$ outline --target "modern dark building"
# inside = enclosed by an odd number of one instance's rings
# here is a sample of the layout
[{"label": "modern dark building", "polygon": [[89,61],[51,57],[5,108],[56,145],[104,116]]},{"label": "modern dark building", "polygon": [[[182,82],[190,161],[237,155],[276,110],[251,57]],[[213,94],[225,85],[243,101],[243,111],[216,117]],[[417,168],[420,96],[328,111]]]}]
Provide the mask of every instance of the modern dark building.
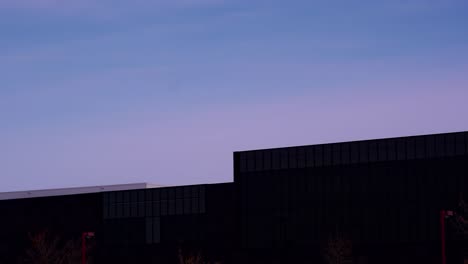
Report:
[{"label": "modern dark building", "polygon": [[324,256],[330,247],[330,241],[339,240],[346,241],[348,258],[355,263],[441,263],[441,222],[446,228],[446,263],[463,264],[467,252],[466,234],[452,223],[456,216],[440,219],[440,211],[454,211],[456,215],[464,215],[459,202],[468,199],[468,132],[452,133],[271,149],[234,152],[234,183],[165,187],[142,184],[9,193],[0,193],[0,223],[3,230],[0,234],[0,263],[25,263],[25,255],[30,243],[28,235],[45,229],[66,239],[79,239],[81,232],[92,231],[96,233],[90,255],[94,263],[179,263],[179,256],[202,256],[205,263],[326,263]]}]

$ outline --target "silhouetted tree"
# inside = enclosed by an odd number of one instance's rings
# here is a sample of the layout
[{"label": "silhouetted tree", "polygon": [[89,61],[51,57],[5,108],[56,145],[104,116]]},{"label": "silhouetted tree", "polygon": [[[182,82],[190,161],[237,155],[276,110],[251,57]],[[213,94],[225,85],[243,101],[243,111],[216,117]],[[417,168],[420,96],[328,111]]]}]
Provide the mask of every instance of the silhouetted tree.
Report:
[{"label": "silhouetted tree", "polygon": [[352,263],[352,242],[337,231],[334,235],[330,235],[327,241],[324,251],[324,255],[325,261],[329,264],[341,264]]},{"label": "silhouetted tree", "polygon": [[66,264],[79,263],[79,261],[73,261],[73,256],[78,244],[74,241],[71,240],[63,242],[58,236],[52,234],[47,230],[45,230],[34,234],[29,234],[29,238],[31,243],[30,248],[27,249],[26,254],[26,263],[39,264]]}]

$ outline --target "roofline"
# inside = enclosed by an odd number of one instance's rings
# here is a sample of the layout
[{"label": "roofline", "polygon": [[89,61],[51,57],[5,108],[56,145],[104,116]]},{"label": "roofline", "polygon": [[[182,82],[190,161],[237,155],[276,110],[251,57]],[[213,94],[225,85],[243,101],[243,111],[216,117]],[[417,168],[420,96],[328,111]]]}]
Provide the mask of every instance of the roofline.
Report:
[{"label": "roofline", "polygon": [[132,190],[139,189],[146,189],[164,187],[161,185],[146,183],[131,183],[129,184],[120,184],[112,185],[92,186],[79,187],[63,188],[49,189],[37,190],[33,190],[6,192],[0,192],[0,200],[9,200],[16,199],[35,198],[42,197],[61,196],[68,195],[87,194],[104,192],[113,191]]},{"label": "roofline", "polygon": [[348,141],[334,142],[318,143],[320,144],[301,145],[289,146],[281,147],[265,148],[257,149],[253,149],[234,151],[234,153],[243,153],[260,151],[277,150],[293,148],[296,148],[309,147],[327,145],[344,144],[351,143],[364,142],[373,141],[388,140],[405,139],[418,137],[433,136],[442,135],[459,134],[468,133],[468,131],[459,131],[457,132],[448,132],[429,134],[422,134],[407,136],[390,137],[386,138],[376,138],[370,139],[354,140]]}]

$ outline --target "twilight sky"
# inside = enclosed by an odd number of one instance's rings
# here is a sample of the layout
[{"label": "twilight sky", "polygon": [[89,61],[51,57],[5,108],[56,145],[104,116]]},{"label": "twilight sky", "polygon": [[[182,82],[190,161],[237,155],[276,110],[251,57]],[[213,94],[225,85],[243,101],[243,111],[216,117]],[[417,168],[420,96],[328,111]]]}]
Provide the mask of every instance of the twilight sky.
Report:
[{"label": "twilight sky", "polygon": [[468,0],[293,0],[289,1],[229,0],[0,0],[0,191],[144,182],[168,185],[232,181],[232,151],[240,150],[468,130]]}]

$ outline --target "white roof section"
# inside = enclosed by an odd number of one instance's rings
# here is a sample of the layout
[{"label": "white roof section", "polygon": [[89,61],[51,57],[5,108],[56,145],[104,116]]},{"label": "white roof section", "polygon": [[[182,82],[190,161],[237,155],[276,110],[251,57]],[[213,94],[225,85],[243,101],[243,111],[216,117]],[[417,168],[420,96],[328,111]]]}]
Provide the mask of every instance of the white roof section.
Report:
[{"label": "white roof section", "polygon": [[54,196],[73,195],[78,194],[97,193],[101,192],[118,191],[126,190],[145,189],[164,187],[160,185],[145,183],[133,183],[131,184],[123,184],[113,185],[97,186],[83,187],[63,188],[55,189],[35,190],[25,191],[3,192],[0,193],[0,200],[22,199],[27,198],[47,197]]}]

